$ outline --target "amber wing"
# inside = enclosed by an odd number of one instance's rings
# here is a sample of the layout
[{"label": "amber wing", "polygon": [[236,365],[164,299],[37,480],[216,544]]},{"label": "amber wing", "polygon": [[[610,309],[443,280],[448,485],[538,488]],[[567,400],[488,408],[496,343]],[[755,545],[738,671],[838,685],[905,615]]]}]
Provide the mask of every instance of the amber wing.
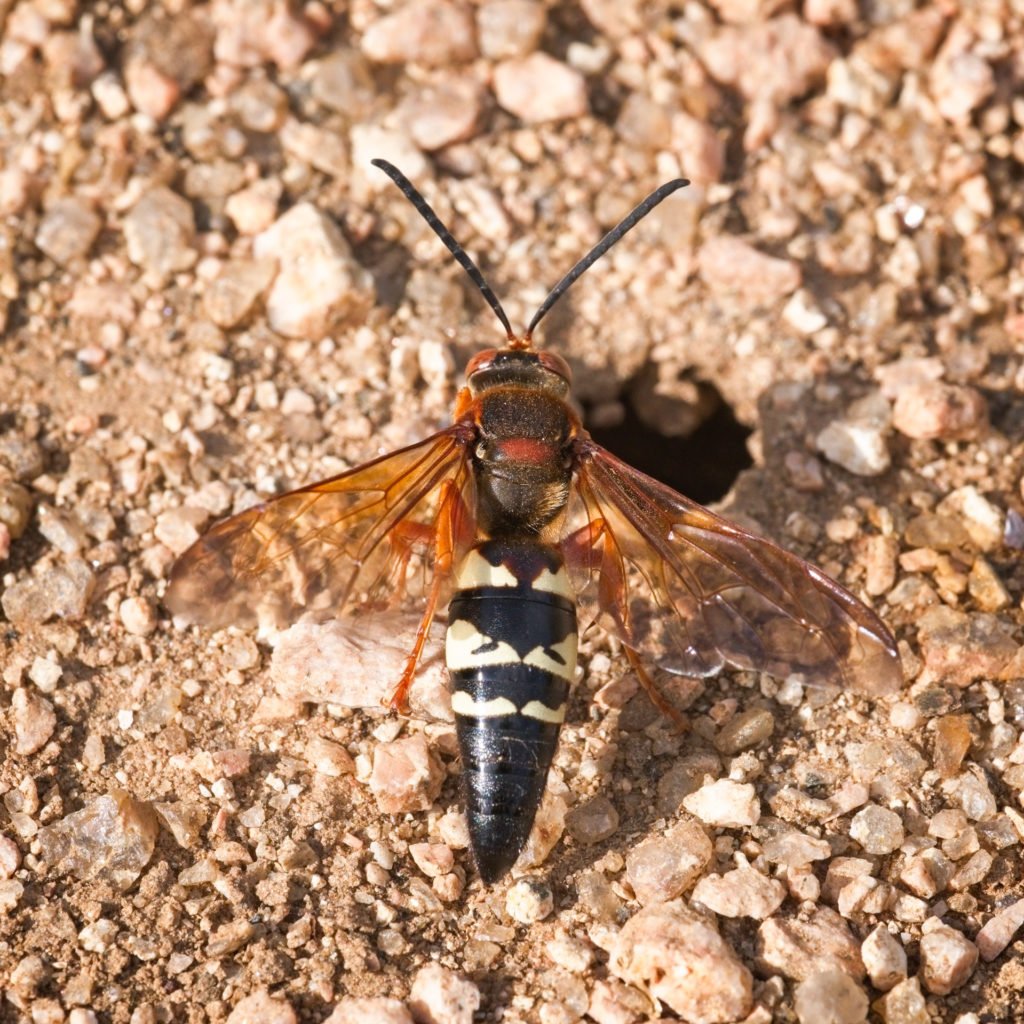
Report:
[{"label": "amber wing", "polygon": [[[794,676],[811,685],[844,687],[875,696],[895,693],[902,685],[902,672],[894,639],[884,624],[869,608],[817,568],[766,539],[748,533],[620,461],[585,437],[576,441],[576,528],[584,524],[565,548],[584,617],[588,612],[643,657],[670,671],[693,676],[713,675],[726,665],[762,671],[778,678]],[[589,553],[579,544],[579,537],[588,537]]]},{"label": "amber wing", "polygon": [[[433,565],[439,502],[444,491],[465,496],[458,504],[464,512],[474,506],[465,497],[472,483],[468,468],[466,431],[457,425],[420,442],[321,482],[294,490],[217,523],[179,558],[172,571],[164,603],[174,614],[216,629],[227,625],[286,624],[307,611],[325,609],[334,614],[395,606],[418,567],[420,579],[429,578]],[[472,533],[472,523],[458,523],[460,533]]]}]

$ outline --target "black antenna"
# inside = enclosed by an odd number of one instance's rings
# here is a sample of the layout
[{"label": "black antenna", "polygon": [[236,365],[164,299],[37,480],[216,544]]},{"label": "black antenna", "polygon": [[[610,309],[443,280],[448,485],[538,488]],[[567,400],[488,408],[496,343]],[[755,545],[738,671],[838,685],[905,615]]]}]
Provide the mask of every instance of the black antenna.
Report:
[{"label": "black antenna", "polygon": [[446,246],[471,279],[492,309],[505,329],[508,341],[512,343],[517,341],[509,321],[499,301],[485,280],[479,269],[454,238],[425,199],[403,173],[386,160],[377,158],[370,161],[393,181]]},{"label": "black antenna", "polygon": [[523,340],[528,348],[531,343],[533,332],[543,318],[575,281],[642,219],[673,192],[690,184],[689,180],[680,178],[667,182],[654,191],[614,228],[605,235],[590,252],[579,261],[558,283],[550,292],[534,315],[528,326]]}]

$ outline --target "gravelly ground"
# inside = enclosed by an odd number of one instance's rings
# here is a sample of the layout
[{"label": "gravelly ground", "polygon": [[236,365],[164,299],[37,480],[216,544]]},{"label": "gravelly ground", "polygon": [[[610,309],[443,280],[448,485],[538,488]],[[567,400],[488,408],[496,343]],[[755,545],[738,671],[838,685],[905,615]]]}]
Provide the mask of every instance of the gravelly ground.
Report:
[{"label": "gravelly ground", "polygon": [[[329,3],[0,1],[0,794],[0,1020],[25,1021],[515,1021],[768,1020],[1011,1021],[1024,1012],[1019,919],[1024,916],[1024,649],[1022,642],[1024,303],[1021,184],[1024,147],[1024,12],[1011,3],[719,0],[707,3]],[[572,365],[588,424],[612,427],[627,415],[657,432],[661,468],[723,401],[749,430],[753,457],[723,507],[823,567],[877,609],[898,635],[908,690],[890,700],[834,699],[740,672],[678,691],[693,729],[676,737],[637,690],[619,650],[598,633],[585,638],[580,681],[522,881],[482,890],[464,845],[451,726],[443,716],[405,721],[343,706],[351,663],[310,693],[252,632],[177,628],[160,603],[171,562],[214,518],[425,436],[445,423],[468,358],[502,339],[489,312],[415,213],[367,162],[380,155],[401,166],[475,256],[519,325],[569,264],[656,184],[680,174],[692,178],[581,282],[540,332]],[[722,825],[696,791],[714,778],[734,785],[709,791],[747,817]],[[369,675],[377,686],[393,652],[382,644]]]}]

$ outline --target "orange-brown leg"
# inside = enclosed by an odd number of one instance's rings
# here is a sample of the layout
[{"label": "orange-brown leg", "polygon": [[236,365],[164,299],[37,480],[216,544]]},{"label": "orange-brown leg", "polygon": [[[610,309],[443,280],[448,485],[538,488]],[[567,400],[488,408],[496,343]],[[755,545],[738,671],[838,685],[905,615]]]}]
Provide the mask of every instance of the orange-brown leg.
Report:
[{"label": "orange-brown leg", "polygon": [[411,558],[416,548],[429,549],[431,542],[436,540],[436,529],[430,525],[416,522],[400,522],[391,531],[389,538],[397,549],[397,561],[392,573],[393,587],[386,606],[391,607],[400,601],[405,595],[405,583]]},{"label": "orange-brown leg", "polygon": [[655,708],[671,721],[677,733],[682,733],[688,731],[689,725],[687,718],[672,704],[666,698],[642,665],[636,652],[631,648],[623,646],[628,660],[641,685]]},{"label": "orange-brown leg", "polygon": [[468,515],[458,489],[452,482],[446,482],[439,504],[435,536],[435,550],[434,573],[413,647],[406,660],[402,675],[392,694],[383,703],[398,713],[408,713],[408,694],[431,627],[442,587],[454,568],[454,557],[460,543],[464,542],[468,521]]}]

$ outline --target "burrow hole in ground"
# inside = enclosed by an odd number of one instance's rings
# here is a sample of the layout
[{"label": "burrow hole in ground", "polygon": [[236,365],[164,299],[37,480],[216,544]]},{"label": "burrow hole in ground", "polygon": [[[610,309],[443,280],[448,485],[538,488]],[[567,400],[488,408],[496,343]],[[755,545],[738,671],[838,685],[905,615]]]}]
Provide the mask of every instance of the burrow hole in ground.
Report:
[{"label": "burrow hole in ground", "polygon": [[668,433],[651,425],[651,415],[641,415],[640,406],[649,406],[649,392],[642,386],[639,374],[624,390],[619,398],[626,412],[621,421],[611,426],[600,426],[587,422],[589,410],[585,410],[585,423],[594,440],[630,464],[696,502],[707,505],[726,496],[740,472],[753,465],[746,441],[752,432],[737,420],[731,408],[713,384],[702,380],[696,382],[699,412],[695,415],[692,408],[684,409],[680,400],[680,415],[672,416],[671,399],[661,399],[660,422],[685,423],[689,418],[698,421],[689,434]]}]

